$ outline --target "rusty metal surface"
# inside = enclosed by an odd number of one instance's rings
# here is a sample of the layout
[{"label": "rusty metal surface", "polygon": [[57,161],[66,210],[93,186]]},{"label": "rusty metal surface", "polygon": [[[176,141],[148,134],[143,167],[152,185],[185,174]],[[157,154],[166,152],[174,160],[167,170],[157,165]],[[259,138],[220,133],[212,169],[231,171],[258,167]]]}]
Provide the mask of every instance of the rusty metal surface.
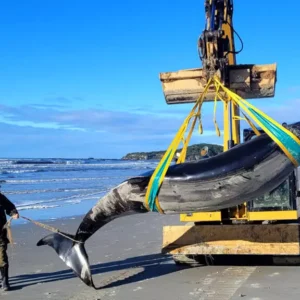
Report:
[{"label": "rusty metal surface", "polygon": [[260,255],[299,255],[299,244],[293,243],[289,243],[288,245],[284,245],[277,243],[271,243],[267,245],[261,244],[254,245],[250,244],[248,245],[240,243],[242,241],[237,241],[237,245],[231,245],[227,243],[224,243],[221,245],[202,244],[189,246],[166,250],[162,253],[176,254],[197,255]]},{"label": "rusty metal surface", "polygon": [[248,224],[238,225],[208,225],[186,226],[165,226],[163,230],[163,243],[162,252],[173,254],[192,254],[196,255],[209,254],[258,254],[281,255],[296,255],[300,254],[299,245],[299,224],[278,224],[266,225],[258,224],[252,225]]},{"label": "rusty metal surface", "polygon": [[[276,64],[271,64],[267,65],[238,65],[229,67],[229,88],[245,99],[250,99],[272,97],[275,95],[276,76]],[[166,102],[169,104],[189,103],[196,102],[203,92],[206,85],[206,79],[201,68],[197,68],[195,69],[190,69],[171,72],[160,73],[160,78]],[[213,101],[215,96],[215,88],[211,87],[204,99],[207,101]]]}]

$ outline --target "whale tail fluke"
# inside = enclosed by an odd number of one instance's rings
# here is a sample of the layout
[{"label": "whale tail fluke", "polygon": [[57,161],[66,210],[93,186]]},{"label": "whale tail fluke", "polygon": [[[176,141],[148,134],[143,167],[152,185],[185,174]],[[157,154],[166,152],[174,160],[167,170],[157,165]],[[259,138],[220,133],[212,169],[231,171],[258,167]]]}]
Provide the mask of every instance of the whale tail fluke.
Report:
[{"label": "whale tail fluke", "polygon": [[[63,233],[65,236],[63,236],[60,234],[55,233],[46,236],[37,242],[37,246],[47,245],[53,248],[61,259],[65,262],[68,267],[72,269],[75,274],[87,285],[91,287],[95,288],[93,281],[89,263],[88,256],[83,243],[75,242],[71,240],[75,237],[69,234]],[[68,235],[71,239],[64,237]]]}]

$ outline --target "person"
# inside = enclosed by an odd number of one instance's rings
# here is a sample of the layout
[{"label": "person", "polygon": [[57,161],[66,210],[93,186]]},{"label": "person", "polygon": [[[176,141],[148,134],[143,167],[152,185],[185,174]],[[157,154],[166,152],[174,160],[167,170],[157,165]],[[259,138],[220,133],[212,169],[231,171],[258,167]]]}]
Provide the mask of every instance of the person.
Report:
[{"label": "person", "polygon": [[177,152],[175,155],[174,161],[177,162],[177,160],[178,160],[180,156],[180,152]]},{"label": "person", "polygon": [[15,219],[19,218],[19,214],[14,204],[10,201],[9,201],[7,197],[0,192],[0,268],[2,283],[2,290],[7,291],[10,289],[8,274],[9,265],[7,253],[7,246],[9,242],[7,235],[7,229],[5,228],[4,227],[7,222],[6,214],[10,216],[14,219]]},{"label": "person", "polygon": [[209,158],[210,157],[208,153],[209,153],[209,148],[206,146],[205,146],[201,149],[200,154],[202,158]]}]

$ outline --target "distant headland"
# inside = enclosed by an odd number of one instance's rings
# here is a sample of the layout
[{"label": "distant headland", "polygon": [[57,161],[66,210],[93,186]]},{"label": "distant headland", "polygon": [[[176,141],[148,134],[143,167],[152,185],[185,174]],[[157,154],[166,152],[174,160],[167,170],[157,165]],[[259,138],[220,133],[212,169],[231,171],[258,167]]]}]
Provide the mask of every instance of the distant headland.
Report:
[{"label": "distant headland", "polygon": [[[201,158],[200,152],[203,147],[208,147],[208,152],[209,156],[213,156],[223,152],[223,146],[212,144],[200,143],[202,144],[196,144],[189,146],[188,145],[186,160],[197,160]],[[134,152],[126,154],[122,159],[123,160],[157,160],[161,159],[164,154],[166,150],[162,151],[140,152]],[[181,152],[182,148],[177,150],[177,152]]]}]

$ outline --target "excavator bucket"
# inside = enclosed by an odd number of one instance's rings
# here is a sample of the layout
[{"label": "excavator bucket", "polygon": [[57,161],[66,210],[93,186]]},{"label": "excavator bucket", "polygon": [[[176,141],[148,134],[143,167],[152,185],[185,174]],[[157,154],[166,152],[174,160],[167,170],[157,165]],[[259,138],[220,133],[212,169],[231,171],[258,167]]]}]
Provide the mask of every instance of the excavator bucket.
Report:
[{"label": "excavator bucket", "polygon": [[[248,65],[233,65],[228,67],[229,84],[228,88],[244,99],[249,99],[274,97],[277,71],[276,64],[256,65],[250,64]],[[175,104],[196,102],[204,90],[207,82],[203,69],[199,68],[194,69],[190,69],[173,72],[160,73],[160,81],[161,79],[164,94],[167,104]],[[215,87],[212,85],[205,96],[203,101],[214,101],[215,95]]]}]

